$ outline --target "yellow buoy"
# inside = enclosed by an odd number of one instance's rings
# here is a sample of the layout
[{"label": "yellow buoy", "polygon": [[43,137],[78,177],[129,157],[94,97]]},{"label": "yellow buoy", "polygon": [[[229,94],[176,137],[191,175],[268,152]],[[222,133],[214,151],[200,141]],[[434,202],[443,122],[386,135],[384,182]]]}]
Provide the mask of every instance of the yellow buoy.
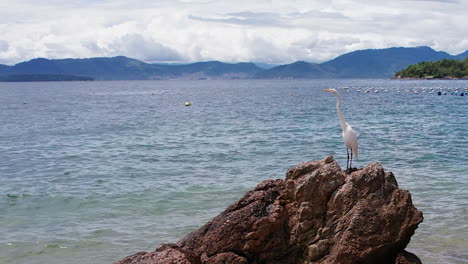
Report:
[{"label": "yellow buoy", "polygon": [[191,103],[189,102],[185,102],[185,106],[191,106]]}]

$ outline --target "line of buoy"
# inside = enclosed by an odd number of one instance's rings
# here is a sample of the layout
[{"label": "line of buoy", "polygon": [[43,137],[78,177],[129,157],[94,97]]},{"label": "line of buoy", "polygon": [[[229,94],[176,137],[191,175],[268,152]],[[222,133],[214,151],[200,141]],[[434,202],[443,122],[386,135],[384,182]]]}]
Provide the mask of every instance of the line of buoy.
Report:
[{"label": "line of buoy", "polygon": [[[408,93],[412,93],[416,95],[424,93],[430,94],[447,95],[468,96],[468,88],[443,88],[423,87],[403,88],[397,87],[396,90],[397,93],[404,92]],[[354,91],[358,93],[362,92],[365,93],[370,93],[389,92],[389,89],[385,88],[380,89],[374,88],[356,88],[342,87],[341,89],[346,92],[350,92]],[[291,92],[289,96],[294,96]]]}]

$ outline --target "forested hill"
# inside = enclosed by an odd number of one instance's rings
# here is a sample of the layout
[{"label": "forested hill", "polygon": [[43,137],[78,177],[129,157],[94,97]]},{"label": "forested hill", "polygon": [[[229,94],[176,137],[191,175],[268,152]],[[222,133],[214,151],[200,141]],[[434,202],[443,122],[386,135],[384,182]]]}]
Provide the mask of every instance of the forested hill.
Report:
[{"label": "forested hill", "polygon": [[417,64],[410,65],[405,69],[396,73],[395,76],[397,78],[458,78],[468,78],[468,57],[463,60],[444,59],[444,60],[433,62],[421,62]]}]

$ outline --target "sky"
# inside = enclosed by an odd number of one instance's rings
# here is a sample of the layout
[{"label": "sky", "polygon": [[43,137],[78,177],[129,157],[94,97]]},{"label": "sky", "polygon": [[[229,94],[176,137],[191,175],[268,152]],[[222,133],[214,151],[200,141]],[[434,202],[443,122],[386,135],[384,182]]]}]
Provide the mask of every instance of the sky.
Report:
[{"label": "sky", "polygon": [[125,56],[152,63],[185,63],[215,60],[226,62],[259,62],[275,64],[283,64],[301,60],[318,63],[326,61],[348,52],[364,49],[379,49],[391,47],[405,47],[426,46],[455,55],[468,50],[468,0],[385,0],[329,0],[323,1],[303,0],[152,0],[0,0],[0,64],[11,65],[38,57],[53,59]]}]

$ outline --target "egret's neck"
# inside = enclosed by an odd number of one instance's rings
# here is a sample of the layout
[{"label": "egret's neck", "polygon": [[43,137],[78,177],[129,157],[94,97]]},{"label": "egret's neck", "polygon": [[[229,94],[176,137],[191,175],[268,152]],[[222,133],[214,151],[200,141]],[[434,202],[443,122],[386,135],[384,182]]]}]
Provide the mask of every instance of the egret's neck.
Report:
[{"label": "egret's neck", "polygon": [[339,118],[339,121],[341,126],[343,130],[345,130],[346,124],[346,122],[342,112],[341,105],[341,98],[339,94],[335,94],[337,98],[337,110]]}]

